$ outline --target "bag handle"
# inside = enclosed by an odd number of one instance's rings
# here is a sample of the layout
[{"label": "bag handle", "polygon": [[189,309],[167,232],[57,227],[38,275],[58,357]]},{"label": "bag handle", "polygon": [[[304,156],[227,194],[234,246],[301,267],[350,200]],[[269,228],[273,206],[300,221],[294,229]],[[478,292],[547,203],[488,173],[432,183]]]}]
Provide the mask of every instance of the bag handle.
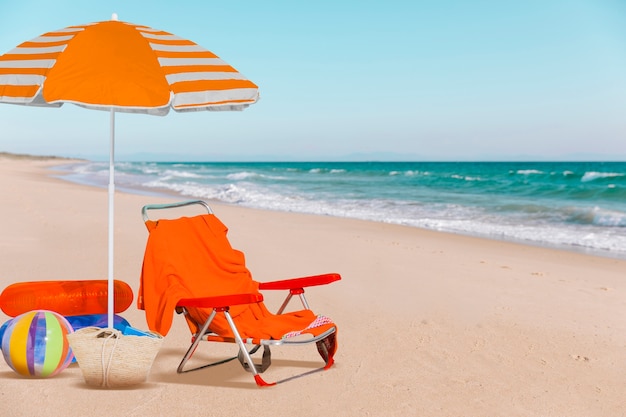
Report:
[{"label": "bag handle", "polygon": [[[98,338],[103,338],[105,339],[102,345],[101,359],[102,361],[103,378],[101,384],[102,387],[108,387],[108,380],[109,372],[111,368],[113,356],[118,343],[122,336],[122,334],[119,330],[113,329],[104,329],[97,333],[95,337]],[[114,343],[109,356],[108,361],[105,353],[106,351],[106,347],[108,343],[112,338]]]}]

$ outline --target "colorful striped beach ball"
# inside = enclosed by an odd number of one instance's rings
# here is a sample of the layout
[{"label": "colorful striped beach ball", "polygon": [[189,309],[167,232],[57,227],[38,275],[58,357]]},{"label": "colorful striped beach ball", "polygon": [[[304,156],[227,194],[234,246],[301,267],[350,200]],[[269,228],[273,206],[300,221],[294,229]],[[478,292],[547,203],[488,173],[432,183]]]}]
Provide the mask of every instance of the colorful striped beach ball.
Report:
[{"label": "colorful striped beach ball", "polygon": [[10,320],[2,338],[2,354],[7,364],[17,373],[24,376],[43,378],[54,376],[62,371],[71,363],[73,356],[66,337],[67,334],[73,332],[71,324],[60,314],[45,310],[35,310],[20,315]]}]

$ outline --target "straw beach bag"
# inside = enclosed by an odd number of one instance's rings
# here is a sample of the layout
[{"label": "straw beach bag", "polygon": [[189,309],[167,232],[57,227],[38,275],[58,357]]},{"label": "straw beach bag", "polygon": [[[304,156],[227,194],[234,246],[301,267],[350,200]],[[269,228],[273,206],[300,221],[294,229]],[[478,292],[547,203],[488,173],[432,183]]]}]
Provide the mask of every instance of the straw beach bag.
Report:
[{"label": "straw beach bag", "polygon": [[146,381],[150,369],[163,341],[163,337],[156,333],[151,332],[146,336],[124,335],[121,331],[114,329],[103,329],[96,327],[86,327],[67,335],[68,342],[75,356],[86,383],[92,386],[111,388],[132,386]]}]

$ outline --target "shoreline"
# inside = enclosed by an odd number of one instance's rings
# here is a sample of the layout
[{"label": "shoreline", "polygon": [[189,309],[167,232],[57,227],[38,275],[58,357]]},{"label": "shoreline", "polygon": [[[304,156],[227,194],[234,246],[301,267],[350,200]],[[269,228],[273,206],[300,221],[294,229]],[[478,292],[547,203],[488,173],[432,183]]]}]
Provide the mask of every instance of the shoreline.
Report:
[{"label": "shoreline", "polygon": [[[330,272],[341,273],[342,281],[306,291],[314,312],[332,317],[339,327],[339,348],[334,367],[261,390],[237,362],[186,374],[176,374],[176,368],[189,343],[190,334],[183,317],[175,316],[173,328],[166,336],[146,383],[129,390],[100,390],[86,387],[76,364],[52,379],[22,379],[0,359],[0,410],[16,417],[38,415],[42,409],[63,417],[93,416],[200,415],[210,409],[220,413],[252,413],[264,417],[280,413],[312,417],[324,414],[348,416],[385,415],[542,417],[549,416],[590,417],[626,415],[623,394],[626,389],[624,350],[626,343],[626,316],[623,312],[626,295],[626,261],[370,221],[294,213],[278,212],[215,204],[215,212],[228,228],[231,245],[245,253],[247,265],[256,280],[265,281]],[[48,168],[59,161],[5,160],[0,165],[0,189],[6,197],[0,222],[0,289],[17,281],[99,279],[107,276],[107,190],[50,177]],[[142,205],[177,200],[122,193],[116,193],[115,262],[116,278],[128,282],[136,294],[147,233],[140,215]],[[269,381],[286,379],[321,367],[319,354],[309,347],[272,349],[273,364],[262,377]],[[232,346],[210,344],[199,347],[200,358],[221,358],[232,354]],[[138,329],[146,329],[145,315],[133,304],[122,316]],[[266,294],[266,304],[272,311],[280,305],[285,294]],[[9,318],[0,312],[0,323]]]},{"label": "shoreline", "polygon": [[45,161],[49,161],[68,162],[75,161],[88,162],[85,160],[52,155],[42,155],[20,154],[0,151],[0,158],[3,158],[15,160],[22,160]]},{"label": "shoreline", "polygon": [[[626,260],[626,253],[616,252],[606,249],[599,249],[580,246],[526,240],[522,238],[506,237],[500,237],[477,233],[457,231],[440,230],[418,226],[373,220],[369,219],[359,219],[351,217],[343,217],[335,215],[330,215],[312,214],[314,215],[335,217],[341,219],[355,219],[374,223],[391,224],[399,226],[454,235],[472,237],[490,240],[497,242],[505,242],[541,248],[559,250],[586,255],[603,257],[613,259]],[[116,184],[116,192],[120,192],[151,197],[173,198],[183,200],[189,200],[200,199],[197,197],[185,196],[165,188],[149,188],[120,186]],[[82,181],[77,178],[71,178],[72,172],[66,170],[67,174],[60,174],[54,176],[64,181],[85,186],[89,186],[104,189],[108,188],[106,183],[98,184],[87,181]],[[292,211],[251,207],[235,204],[213,199],[205,199],[208,203],[245,208],[253,210],[272,211],[288,213]],[[70,160],[67,162],[88,163],[91,161],[81,160]],[[50,168],[55,171],[55,165]],[[59,166],[65,165],[65,163],[60,163]]]}]

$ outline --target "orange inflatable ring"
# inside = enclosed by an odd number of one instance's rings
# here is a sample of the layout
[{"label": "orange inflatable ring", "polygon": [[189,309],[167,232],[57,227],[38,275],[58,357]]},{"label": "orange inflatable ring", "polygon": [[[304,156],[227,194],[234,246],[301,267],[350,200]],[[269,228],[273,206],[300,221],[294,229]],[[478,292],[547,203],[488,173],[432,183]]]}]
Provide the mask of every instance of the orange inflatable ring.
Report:
[{"label": "orange inflatable ring", "polygon": [[[7,315],[13,317],[32,310],[50,310],[65,316],[101,314],[107,314],[108,292],[108,280],[78,280],[76,281],[38,281],[14,283],[4,289],[0,296],[0,309]],[[124,312],[131,305],[133,298],[133,292],[129,285],[122,281],[114,280],[114,313]]]}]

